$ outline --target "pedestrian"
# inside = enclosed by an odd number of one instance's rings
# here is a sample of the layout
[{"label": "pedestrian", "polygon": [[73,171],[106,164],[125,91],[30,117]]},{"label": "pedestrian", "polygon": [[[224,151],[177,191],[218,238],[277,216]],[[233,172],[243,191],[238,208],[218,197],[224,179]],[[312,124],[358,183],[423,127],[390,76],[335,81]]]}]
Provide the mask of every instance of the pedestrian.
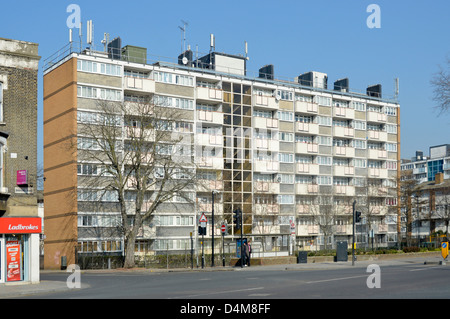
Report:
[{"label": "pedestrian", "polygon": [[244,245],[244,259],[243,259],[245,267],[246,266],[248,266],[249,260],[249,248],[247,242],[245,242]]},{"label": "pedestrian", "polygon": [[247,263],[250,268],[251,251],[251,244],[249,243],[247,244],[248,248],[248,252]]}]

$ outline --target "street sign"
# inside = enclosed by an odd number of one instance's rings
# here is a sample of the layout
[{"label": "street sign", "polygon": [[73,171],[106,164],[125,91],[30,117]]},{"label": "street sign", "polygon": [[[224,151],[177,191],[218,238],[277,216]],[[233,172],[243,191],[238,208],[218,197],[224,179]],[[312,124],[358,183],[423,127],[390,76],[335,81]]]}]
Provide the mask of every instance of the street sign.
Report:
[{"label": "street sign", "polygon": [[448,255],[448,242],[442,242],[441,247],[441,252],[443,259],[446,259]]},{"label": "street sign", "polygon": [[199,221],[201,223],[207,223],[207,219],[205,214],[203,213],[200,218]]},{"label": "street sign", "polygon": [[226,232],[226,228],[227,228],[225,223],[224,222],[221,226],[221,230],[222,234],[225,234]]}]

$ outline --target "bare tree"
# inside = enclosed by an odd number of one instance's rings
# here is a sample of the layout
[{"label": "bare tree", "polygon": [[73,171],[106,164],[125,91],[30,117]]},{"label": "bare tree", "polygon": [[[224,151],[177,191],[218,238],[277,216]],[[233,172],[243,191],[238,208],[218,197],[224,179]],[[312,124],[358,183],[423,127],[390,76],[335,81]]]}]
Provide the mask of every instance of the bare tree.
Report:
[{"label": "bare tree", "polygon": [[450,186],[446,186],[436,192],[436,198],[435,202],[436,208],[436,218],[443,220],[445,224],[445,231],[447,238],[449,237],[448,233],[449,229],[450,219]]},{"label": "bare tree", "polygon": [[162,105],[157,105],[151,101],[115,103],[110,101],[98,101],[97,106],[98,116],[79,126],[78,141],[78,159],[90,163],[96,163],[97,171],[94,177],[90,177],[79,184],[90,190],[95,189],[97,196],[94,200],[101,200],[102,196],[109,195],[118,203],[121,219],[119,227],[125,242],[125,268],[134,267],[134,251],[136,239],[144,224],[157,210],[160,205],[171,200],[176,196],[181,197],[188,201],[194,200],[188,193],[195,191],[195,164],[193,160],[191,128],[186,129],[183,119],[183,111]]},{"label": "bare tree", "polygon": [[400,202],[401,214],[406,217],[406,243],[409,247],[411,245],[412,229],[413,218],[412,213],[413,208],[412,199],[416,189],[418,182],[414,177],[412,170],[401,171],[398,182],[400,187]]},{"label": "bare tree", "polygon": [[433,99],[437,104],[436,109],[439,110],[440,114],[448,112],[450,109],[450,57],[448,57],[446,63],[445,67],[439,66],[439,71],[432,77],[431,84],[433,88]]}]

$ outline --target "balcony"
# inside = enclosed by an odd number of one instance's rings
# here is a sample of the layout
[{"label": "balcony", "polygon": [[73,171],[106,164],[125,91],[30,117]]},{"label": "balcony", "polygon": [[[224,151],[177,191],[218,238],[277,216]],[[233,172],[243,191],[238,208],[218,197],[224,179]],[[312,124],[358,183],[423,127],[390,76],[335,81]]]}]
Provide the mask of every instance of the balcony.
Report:
[{"label": "balcony", "polygon": [[320,229],[318,225],[299,225],[296,227],[297,235],[299,236],[303,236],[318,235],[319,233],[319,229]]},{"label": "balcony", "polygon": [[335,126],[333,128],[333,134],[335,137],[339,137],[348,138],[354,137],[354,129],[349,127]]},{"label": "balcony", "polygon": [[208,134],[200,133],[195,136],[196,145],[208,146],[215,147],[222,147],[223,145],[223,136],[221,135],[214,135]]},{"label": "balcony", "polygon": [[375,178],[379,178],[386,179],[388,176],[388,170],[383,168],[369,168],[369,177]]},{"label": "balcony", "polygon": [[355,116],[354,109],[349,108],[345,107],[334,107],[333,110],[333,116],[336,117],[351,119],[353,119]]},{"label": "balcony", "polygon": [[352,166],[334,166],[334,175],[337,176],[353,176],[354,174],[354,167]]},{"label": "balcony", "polygon": [[279,213],[280,209],[279,204],[273,204],[266,203],[268,204],[254,204],[255,214],[258,215],[277,214]]},{"label": "balcony", "polygon": [[269,193],[278,194],[280,191],[280,185],[279,183],[271,182],[256,181],[255,183],[254,181],[254,192],[257,193]]},{"label": "balcony", "polygon": [[278,152],[279,150],[279,142],[278,140],[268,139],[261,139],[258,138],[254,139],[256,149],[261,150],[265,150],[273,152]]},{"label": "balcony", "polygon": [[311,195],[318,194],[319,186],[315,184],[305,184],[297,183],[296,185],[295,183],[295,188],[296,194],[300,194],[298,195],[305,194],[313,194]]},{"label": "balcony", "polygon": [[299,122],[295,122],[295,132],[301,132],[301,133],[317,135],[319,132],[319,125],[315,123],[309,123]]},{"label": "balcony", "polygon": [[259,117],[255,117],[253,118],[254,122],[254,127],[261,129],[278,129],[278,119],[269,118]]},{"label": "balcony", "polygon": [[335,224],[334,229],[335,234],[342,235],[348,235],[352,234],[352,225],[336,225]]},{"label": "balcony", "polygon": [[214,112],[210,111],[198,110],[197,113],[197,118],[199,121],[203,121],[203,122],[215,124],[222,125],[223,123],[224,116],[222,112]]},{"label": "balcony", "polygon": [[257,160],[255,160],[254,163],[254,171],[265,173],[270,173],[277,172],[279,169],[279,162],[275,161]]},{"label": "balcony", "polygon": [[387,157],[387,151],[378,149],[369,149],[368,152],[368,158],[371,159],[386,159]]},{"label": "balcony", "polygon": [[368,136],[367,136],[369,140],[383,141],[387,141],[387,133],[383,131],[379,131],[369,130],[368,132]]},{"label": "balcony", "polygon": [[199,180],[199,182],[196,187],[198,192],[212,192],[213,190],[222,191],[223,189],[223,182],[218,180]]},{"label": "balcony", "polygon": [[201,168],[205,168],[217,170],[223,170],[224,166],[224,161],[222,157],[217,157],[208,156],[204,157],[197,157],[196,160],[197,165]]},{"label": "balcony", "polygon": [[382,113],[375,112],[371,111],[368,111],[367,114],[367,122],[379,122],[384,123],[387,121],[387,117],[386,114]]},{"label": "balcony", "polygon": [[368,196],[374,197],[378,196],[379,197],[383,197],[387,195],[388,194],[388,190],[386,187],[378,186],[368,186]]},{"label": "balcony", "polygon": [[156,138],[156,134],[155,130],[151,129],[146,129],[142,130],[141,128],[137,127],[127,126],[126,128],[125,126],[126,139],[136,140],[140,140],[142,139],[146,141],[153,142],[155,142]]},{"label": "balcony", "polygon": [[222,101],[223,97],[223,91],[218,89],[203,87],[197,87],[197,99],[201,100],[214,101]]},{"label": "balcony", "polygon": [[296,101],[295,104],[295,112],[302,113],[317,113],[318,111],[318,104],[309,102],[300,101]]},{"label": "balcony", "polygon": [[348,196],[354,196],[355,194],[355,188],[354,186],[346,185],[334,185],[335,194],[337,195]]},{"label": "balcony", "polygon": [[343,146],[334,146],[333,149],[333,155],[337,156],[350,157],[354,157],[355,155],[355,150],[353,147]]},{"label": "balcony", "polygon": [[306,163],[296,163],[296,174],[300,174],[317,175],[319,174],[319,166],[318,164]]},{"label": "balcony", "polygon": [[125,77],[124,80],[124,86],[126,90],[131,90],[135,91],[144,92],[154,93],[155,91],[155,81],[150,79],[141,78],[129,77]]},{"label": "balcony", "polygon": [[310,143],[296,142],[295,147],[295,151],[296,153],[309,154],[317,154],[318,152],[318,144],[312,143]]},{"label": "balcony", "polygon": [[254,105],[254,106],[267,108],[270,109],[278,109],[279,107],[277,102],[275,98],[271,96],[259,95],[253,95]]}]

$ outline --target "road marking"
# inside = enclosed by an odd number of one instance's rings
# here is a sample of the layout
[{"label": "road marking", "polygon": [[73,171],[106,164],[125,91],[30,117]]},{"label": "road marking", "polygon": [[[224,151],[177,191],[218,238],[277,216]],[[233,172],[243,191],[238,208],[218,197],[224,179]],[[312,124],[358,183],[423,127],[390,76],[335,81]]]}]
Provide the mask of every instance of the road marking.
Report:
[{"label": "road marking", "polygon": [[440,266],[437,266],[433,267],[429,267],[414,269],[409,270],[411,271],[419,271],[432,269],[437,268],[443,268]]},{"label": "road marking", "polygon": [[192,295],[188,295],[176,297],[173,297],[173,299],[184,298],[189,298],[193,297],[206,296],[222,294],[230,293],[243,292],[249,291],[260,290],[264,289],[264,287],[255,287],[257,288],[252,288],[236,290],[225,291],[215,292],[211,292],[200,294]]},{"label": "road marking", "polygon": [[367,275],[362,275],[358,276],[347,277],[337,278],[329,279],[314,281],[304,282],[307,284],[317,283],[326,282],[334,281],[345,280],[349,279],[360,278],[367,277]]}]

